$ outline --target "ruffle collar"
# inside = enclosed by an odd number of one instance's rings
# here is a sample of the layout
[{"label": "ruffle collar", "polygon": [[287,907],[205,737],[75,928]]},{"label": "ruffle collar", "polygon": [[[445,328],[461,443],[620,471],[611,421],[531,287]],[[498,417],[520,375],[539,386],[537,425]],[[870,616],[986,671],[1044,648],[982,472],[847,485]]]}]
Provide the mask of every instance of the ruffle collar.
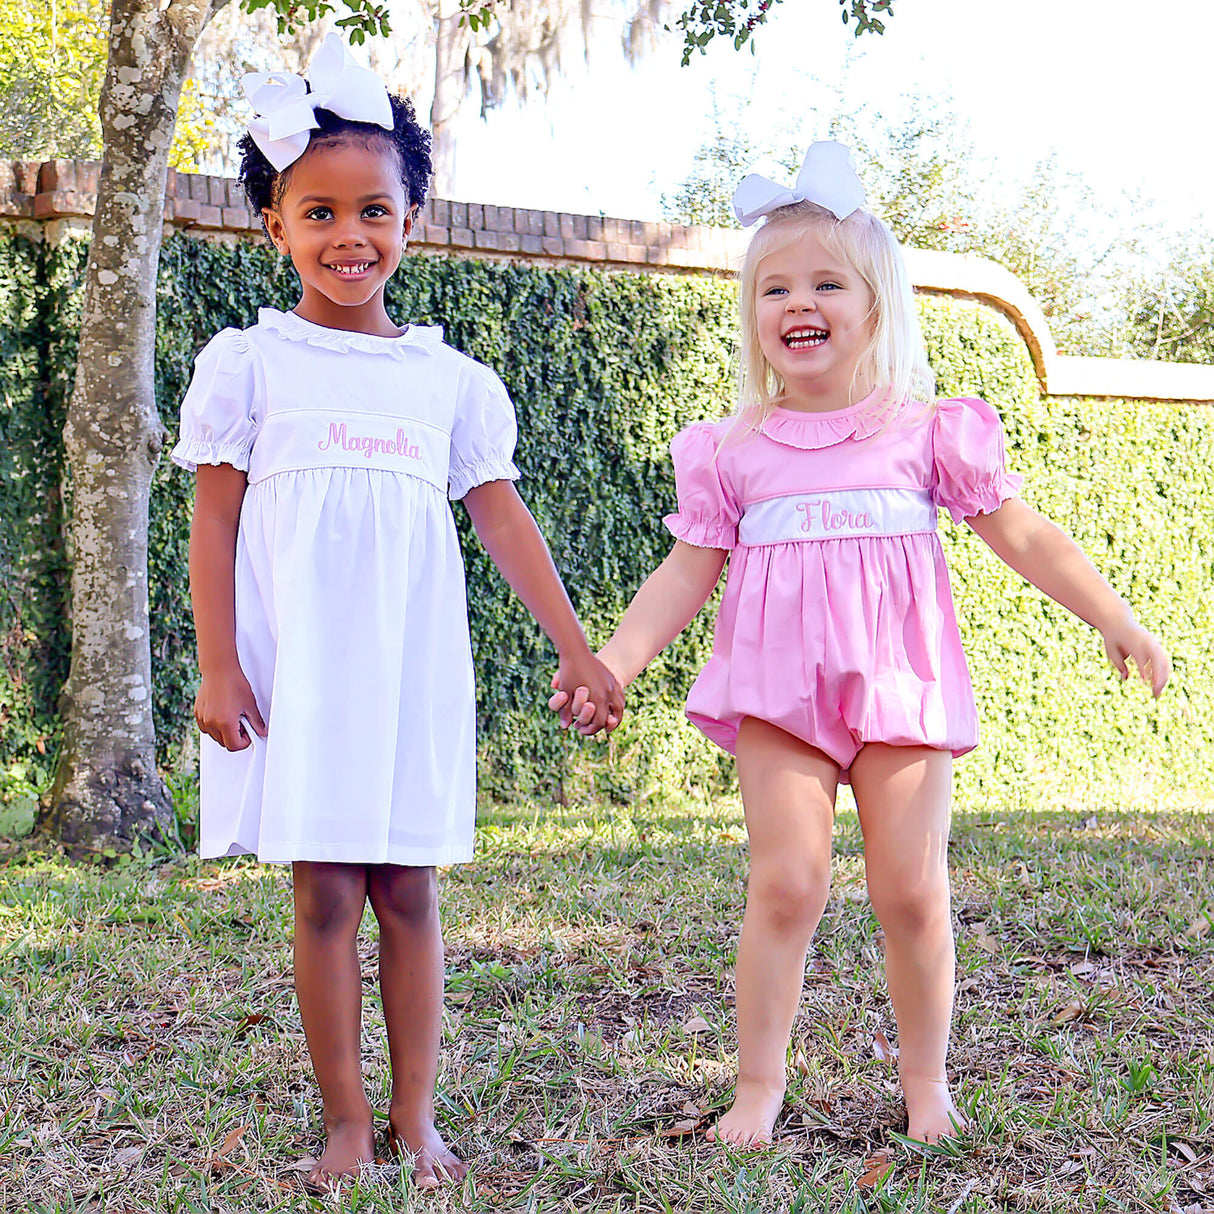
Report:
[{"label": "ruffle collar", "polygon": [[817,450],[832,446],[848,439],[863,440],[878,432],[888,421],[889,413],[881,408],[883,401],[878,389],[859,402],[844,409],[826,412],[813,412],[776,407],[760,426],[760,432],[778,443],[804,450]]},{"label": "ruffle collar", "polygon": [[408,326],[400,336],[389,337],[344,330],[331,329],[306,320],[293,312],[283,312],[273,308],[263,307],[258,312],[258,325],[283,338],[342,353],[354,352],[390,355],[402,359],[410,348],[431,353],[443,342],[443,329],[439,326]]}]

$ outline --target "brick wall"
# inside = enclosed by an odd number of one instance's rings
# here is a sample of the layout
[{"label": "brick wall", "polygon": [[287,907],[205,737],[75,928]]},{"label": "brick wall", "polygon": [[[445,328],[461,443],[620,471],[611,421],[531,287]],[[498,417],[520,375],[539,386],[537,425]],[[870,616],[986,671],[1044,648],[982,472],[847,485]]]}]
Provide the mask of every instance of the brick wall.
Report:
[{"label": "brick wall", "polygon": [[[430,199],[409,243],[424,250],[464,256],[664,273],[730,273],[738,268],[749,237],[740,231]],[[1059,355],[1045,317],[1022,283],[997,263],[981,258],[907,248],[904,255],[916,291],[976,300],[1004,314],[1024,339],[1045,394],[1214,403],[1214,366]],[[0,161],[0,228],[31,223],[48,233],[86,225],[94,211],[100,166],[97,162],[55,160],[42,163]],[[168,172],[164,217],[166,229],[184,230],[209,239],[232,240],[262,232],[234,179]]]},{"label": "brick wall", "polygon": [[[410,244],[426,248],[487,257],[518,257],[549,262],[586,262],[605,267],[694,272],[726,272],[735,269],[747,242],[744,234],[727,230],[432,199],[425,206]],[[97,162],[56,160],[43,163],[0,161],[0,221],[82,219],[93,216],[100,166]],[[182,173],[168,170],[164,217],[166,226],[207,235],[222,233],[241,235],[261,232],[260,220],[250,211],[242,191],[234,179]]]}]

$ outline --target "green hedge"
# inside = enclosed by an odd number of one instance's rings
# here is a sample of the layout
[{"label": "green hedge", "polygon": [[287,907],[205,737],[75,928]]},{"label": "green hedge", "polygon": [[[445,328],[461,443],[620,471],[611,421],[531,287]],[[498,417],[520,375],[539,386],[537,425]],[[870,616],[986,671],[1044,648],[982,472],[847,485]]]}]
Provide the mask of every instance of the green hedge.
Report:
[{"label": "green hedge", "polygon": [[928,347],[944,396],[976,392],[1000,406],[1009,436],[1009,462],[1025,476],[1024,498],[1071,535],[1172,654],[1174,679],[1158,703],[1140,685],[1122,686],[1105,658],[1099,636],[998,561],[967,528],[942,524],[965,646],[970,660],[983,728],[983,744],[957,766],[963,794],[1020,783],[1031,802],[1044,795],[1057,799],[1185,794],[1207,796],[1214,788],[1208,757],[1214,752],[1214,471],[1214,408],[1142,401],[1041,398],[1025,347],[1007,320],[985,307],[935,299],[921,301]]},{"label": "green hedge", "polygon": [[43,247],[24,238],[0,239],[0,795],[44,787],[49,780],[58,728],[55,702],[68,670],[68,640],[64,626],[67,579],[62,537],[60,492],[62,479],[62,385],[50,382],[48,366],[49,351],[60,344],[54,313],[64,294],[64,279],[58,267],[47,266]]},{"label": "green hedge", "polygon": [[[984,722],[984,744],[959,766],[962,796],[1019,786],[1028,796],[1116,794],[1154,778],[1159,791],[1208,792],[1214,781],[1199,755],[1214,741],[1214,630],[1207,593],[1214,579],[1214,477],[1202,457],[1213,448],[1214,412],[1195,406],[1040,399],[1024,345],[1002,317],[982,306],[925,298],[921,311],[942,394],[980,393],[1001,407],[1028,498],[1072,533],[1174,652],[1176,683],[1159,705],[1117,685],[1091,632],[1011,574],[966,530],[942,524]],[[403,319],[444,325],[449,342],[500,371],[519,409],[521,485],[594,641],[604,640],[638,583],[670,548],[660,517],[674,502],[667,443],[685,422],[728,410],[734,287],[722,280],[534,267],[413,255],[391,286],[391,310]],[[3,314],[0,511],[5,536],[0,551],[0,756],[7,791],[44,785],[56,740],[55,696],[66,669],[59,435],[70,380],[84,243],[45,246],[0,239],[0,310]],[[681,719],[681,699],[711,647],[711,614],[706,611],[633,687],[630,716],[613,740],[610,754],[560,735],[542,705],[553,658],[546,642],[469,536],[462,510],[456,510],[468,564],[473,640],[478,669],[483,785],[499,793],[547,787],[569,796],[592,784],[623,799],[671,788],[716,787],[730,778],[730,764]],[[170,430],[198,348],[221,326],[251,324],[259,304],[290,307],[297,295],[293,274],[262,244],[220,244],[178,236],[167,241],[162,254],[157,360],[157,399]],[[186,596],[186,549],[192,478],[165,460],[156,476],[151,519],[153,653],[157,668],[156,719],[168,763],[190,732],[193,637]]]}]

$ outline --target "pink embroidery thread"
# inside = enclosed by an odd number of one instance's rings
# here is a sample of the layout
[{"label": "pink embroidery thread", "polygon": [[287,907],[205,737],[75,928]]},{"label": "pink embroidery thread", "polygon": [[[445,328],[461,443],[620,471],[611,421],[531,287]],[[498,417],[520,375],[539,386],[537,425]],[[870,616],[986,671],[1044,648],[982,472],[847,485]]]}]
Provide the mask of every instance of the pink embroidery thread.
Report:
[{"label": "pink embroidery thread", "polygon": [[359,451],[368,461],[376,451],[388,455],[397,455],[412,459],[421,459],[420,447],[415,444],[409,444],[405,433],[402,428],[397,428],[395,440],[348,434],[346,423],[330,422],[327,437],[317,442],[318,450],[324,451],[335,445],[346,451]]},{"label": "pink embroidery thread", "polygon": [[801,531],[812,532],[815,513],[820,513],[820,522],[823,530],[858,529],[872,529],[875,525],[868,512],[853,513],[849,511],[832,512],[828,498],[798,502],[797,509],[806,515],[801,524]]}]

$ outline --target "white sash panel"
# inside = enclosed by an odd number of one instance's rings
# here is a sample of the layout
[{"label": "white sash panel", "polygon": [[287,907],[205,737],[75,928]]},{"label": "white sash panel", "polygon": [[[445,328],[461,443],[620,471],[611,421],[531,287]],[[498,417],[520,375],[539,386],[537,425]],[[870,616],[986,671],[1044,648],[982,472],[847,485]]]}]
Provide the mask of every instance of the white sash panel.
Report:
[{"label": "white sash panel", "polygon": [[866,488],[862,489],[840,489],[821,493],[789,495],[760,502],[747,508],[739,523],[739,543],[752,546],[792,541],[813,541],[870,535],[889,536],[935,531],[937,522],[937,508],[927,491],[908,488]]},{"label": "white sash panel", "polygon": [[248,480],[252,484],[281,472],[324,467],[373,468],[416,476],[446,492],[449,471],[450,437],[445,431],[416,420],[370,413],[318,410],[290,410],[271,414],[262,424],[252,451]]}]

